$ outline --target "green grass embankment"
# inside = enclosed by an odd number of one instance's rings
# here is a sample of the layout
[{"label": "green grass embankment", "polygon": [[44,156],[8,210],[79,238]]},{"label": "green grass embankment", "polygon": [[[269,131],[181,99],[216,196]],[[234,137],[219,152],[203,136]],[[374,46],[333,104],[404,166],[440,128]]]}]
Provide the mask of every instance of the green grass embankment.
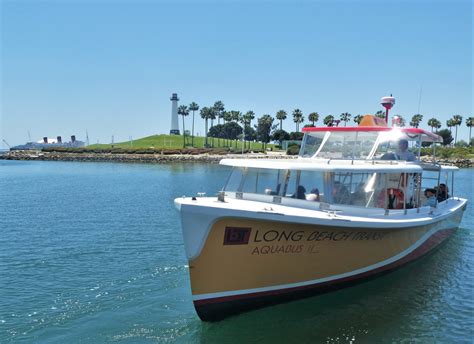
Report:
[{"label": "green grass embankment", "polygon": [[[235,152],[237,153],[242,151],[243,141],[212,138],[208,137],[208,147],[205,147],[205,137],[194,137],[194,143],[191,147],[191,137],[186,137],[186,147],[183,149],[183,136],[179,135],[154,135],[135,140],[110,144],[94,144],[86,147],[74,148],[53,147],[44,150],[50,151],[65,152],[84,152],[99,153],[103,152],[120,153],[155,153],[166,152],[170,153],[195,154],[210,152]],[[262,151],[262,144],[258,142],[244,142],[244,151]],[[266,148],[274,149],[274,145],[268,143]]]},{"label": "green grass embankment", "polygon": [[[474,156],[474,147],[437,147],[435,153],[438,158],[443,158],[447,159],[452,158],[457,158],[472,159]],[[421,155],[432,155],[432,150],[431,146],[426,148],[422,148]]]}]

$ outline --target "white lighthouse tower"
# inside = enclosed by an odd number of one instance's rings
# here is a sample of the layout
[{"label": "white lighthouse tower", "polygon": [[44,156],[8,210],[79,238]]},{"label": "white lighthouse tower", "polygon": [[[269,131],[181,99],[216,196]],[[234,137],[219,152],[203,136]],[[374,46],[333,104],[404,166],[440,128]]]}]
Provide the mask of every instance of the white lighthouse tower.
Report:
[{"label": "white lighthouse tower", "polygon": [[170,134],[173,135],[179,135],[180,133],[178,122],[178,110],[177,110],[179,98],[178,99],[177,93],[173,93],[170,99],[172,101],[171,118],[171,125]]}]

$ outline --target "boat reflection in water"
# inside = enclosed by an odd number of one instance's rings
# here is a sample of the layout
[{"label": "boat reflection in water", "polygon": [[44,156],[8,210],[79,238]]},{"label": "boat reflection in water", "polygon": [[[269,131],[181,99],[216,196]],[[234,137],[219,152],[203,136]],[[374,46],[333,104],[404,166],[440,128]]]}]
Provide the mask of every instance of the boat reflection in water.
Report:
[{"label": "boat reflection in water", "polygon": [[[395,269],[424,255],[450,236],[460,223],[467,200],[454,196],[453,178],[457,168],[419,161],[421,144],[428,141],[433,148],[443,139],[433,133],[417,128],[387,127],[384,121],[367,114],[358,127],[312,127],[303,129],[305,134],[298,159],[223,159],[220,164],[234,167],[218,197],[177,198],[174,203],[180,212],[186,253],[189,263],[193,300],[197,313],[202,320],[213,321],[248,310],[342,288]],[[427,200],[423,193],[427,188],[434,189],[436,199]],[[443,194],[437,186],[445,184],[448,190]]]}]

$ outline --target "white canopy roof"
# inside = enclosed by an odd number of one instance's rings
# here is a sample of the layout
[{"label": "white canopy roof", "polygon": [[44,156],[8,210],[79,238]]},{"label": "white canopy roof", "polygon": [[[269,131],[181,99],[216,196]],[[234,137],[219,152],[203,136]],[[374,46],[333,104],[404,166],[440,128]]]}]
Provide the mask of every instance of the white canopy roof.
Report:
[{"label": "white canopy roof", "polygon": [[[266,169],[291,170],[322,171],[345,172],[369,172],[392,173],[420,173],[424,169],[417,163],[402,161],[387,161],[365,160],[340,160],[318,159],[224,159],[220,161],[221,165],[237,167],[262,168]],[[442,170],[456,170],[456,167],[448,166],[442,166]]]}]

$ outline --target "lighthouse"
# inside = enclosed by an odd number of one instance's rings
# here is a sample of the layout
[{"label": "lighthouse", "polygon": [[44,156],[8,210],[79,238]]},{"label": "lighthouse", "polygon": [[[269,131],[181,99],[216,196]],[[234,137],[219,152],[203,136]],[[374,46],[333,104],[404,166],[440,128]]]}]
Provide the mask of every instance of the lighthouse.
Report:
[{"label": "lighthouse", "polygon": [[178,99],[177,93],[173,93],[170,99],[172,103],[171,116],[171,125],[170,134],[173,135],[180,135],[180,132],[178,124],[178,109],[177,111],[179,98]]}]

